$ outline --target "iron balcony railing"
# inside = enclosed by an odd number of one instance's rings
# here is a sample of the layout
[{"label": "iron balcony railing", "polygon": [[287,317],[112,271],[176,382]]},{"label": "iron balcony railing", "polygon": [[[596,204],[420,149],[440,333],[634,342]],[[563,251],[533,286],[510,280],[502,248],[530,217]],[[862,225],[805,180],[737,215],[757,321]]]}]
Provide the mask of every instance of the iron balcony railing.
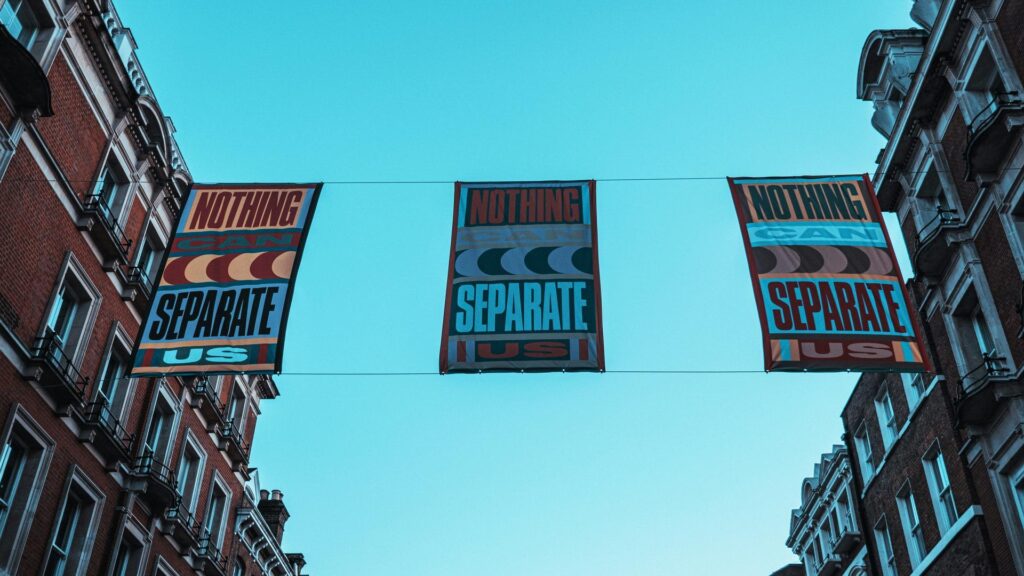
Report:
[{"label": "iron balcony railing", "polygon": [[85,418],[86,422],[97,426],[103,431],[114,441],[124,454],[130,454],[134,446],[135,436],[127,431],[119,420],[110,409],[109,403],[102,399],[88,404],[85,410]]},{"label": "iron balcony railing", "polygon": [[234,419],[228,419],[219,429],[221,436],[229,442],[234,443],[241,458],[246,462],[249,460],[249,447],[242,434],[234,424]]},{"label": "iron balcony railing", "polygon": [[153,451],[147,449],[136,461],[134,467],[136,474],[148,476],[172,488],[176,488],[176,479],[174,470],[165,464],[156,457]]},{"label": "iron balcony railing", "polygon": [[992,121],[1001,108],[1007,105],[1013,105],[1021,103],[1017,96],[1016,90],[994,94],[990,100],[980,111],[975,114],[970,123],[970,130],[972,134],[976,134],[984,129],[988,123]]},{"label": "iron balcony railing", "polygon": [[923,225],[916,235],[918,250],[922,244],[931,240],[944,227],[959,224],[961,220],[956,210],[941,208],[936,210],[936,214],[927,222]]},{"label": "iron balcony railing", "polygon": [[1005,372],[1005,358],[993,351],[988,353],[983,354],[981,363],[969,371],[959,380],[958,385],[956,402],[958,403],[968,396],[969,394],[978,389],[990,378],[1001,375]]},{"label": "iron balcony railing", "polygon": [[218,393],[213,387],[207,376],[196,376],[192,383],[195,393],[202,396],[210,403],[214,406],[219,414],[223,416],[224,406],[219,397]]},{"label": "iron balcony railing", "polygon": [[[199,540],[197,548],[197,556],[206,560],[210,566],[214,569],[213,573],[223,573],[226,563],[226,558],[221,552],[219,548],[213,541],[211,535],[207,534],[202,536]],[[205,573],[211,573],[210,571],[204,570]]]},{"label": "iron balcony railing", "polygon": [[165,519],[179,523],[193,538],[198,539],[200,531],[199,523],[193,514],[189,511],[182,498],[179,496],[172,505],[167,508],[165,512]]},{"label": "iron balcony railing", "polygon": [[65,352],[57,335],[48,331],[45,335],[36,339],[32,352],[32,357],[37,361],[43,362],[57,377],[58,381],[57,385],[62,387],[68,392],[80,403],[84,396],[84,392],[88,382],[88,378],[82,376],[78,369],[74,364],[72,358]]},{"label": "iron balcony railing", "polygon": [[83,206],[84,213],[95,215],[110,236],[114,247],[118,250],[119,255],[122,259],[126,257],[131,246],[132,240],[128,237],[121,225],[104,198],[99,194],[93,194],[86,197]]},{"label": "iron balcony railing", "polygon": [[136,266],[126,267],[124,272],[127,283],[141,289],[147,298],[152,295],[153,287],[153,283],[148,274],[142,267]]}]

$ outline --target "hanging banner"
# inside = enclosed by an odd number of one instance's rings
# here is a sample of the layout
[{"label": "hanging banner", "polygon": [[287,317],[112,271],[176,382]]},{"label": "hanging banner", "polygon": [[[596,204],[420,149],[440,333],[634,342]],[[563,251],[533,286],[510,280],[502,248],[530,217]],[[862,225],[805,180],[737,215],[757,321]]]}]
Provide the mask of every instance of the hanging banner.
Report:
[{"label": "hanging banner", "polygon": [[861,176],[766,178],[728,178],[741,227],[762,328],[766,370],[863,371],[882,370],[931,371],[915,312],[911,306],[870,180],[866,174]]},{"label": "hanging banner", "polygon": [[600,286],[597,249],[596,186],[594,180],[481,183],[456,182],[451,248],[440,357],[440,372],[517,371],[604,371]]},{"label": "hanging banner", "polygon": [[131,376],[156,376],[168,374],[271,373],[280,371],[287,316],[300,259],[322,184],[246,184],[198,185],[193,186],[186,200],[174,234],[167,249],[149,309],[136,340]]}]

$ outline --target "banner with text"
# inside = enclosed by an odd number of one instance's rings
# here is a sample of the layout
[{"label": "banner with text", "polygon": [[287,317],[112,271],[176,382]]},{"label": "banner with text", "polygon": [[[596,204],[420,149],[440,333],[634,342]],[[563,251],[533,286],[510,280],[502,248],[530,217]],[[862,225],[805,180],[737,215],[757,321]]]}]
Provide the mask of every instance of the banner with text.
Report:
[{"label": "banner with text", "polygon": [[192,186],[165,257],[150,307],[138,335],[131,376],[154,376],[170,374],[247,373],[280,372],[287,316],[301,255],[322,184],[247,184],[197,185]]},{"label": "banner with text", "polygon": [[930,371],[916,315],[912,309],[869,178],[865,176],[766,178],[728,178],[742,232],[762,328],[766,370],[865,371],[877,370]]},{"label": "banner with text", "polygon": [[517,371],[604,371],[600,288],[597,250],[596,183],[592,181],[456,183],[451,249],[440,357],[440,372]]}]

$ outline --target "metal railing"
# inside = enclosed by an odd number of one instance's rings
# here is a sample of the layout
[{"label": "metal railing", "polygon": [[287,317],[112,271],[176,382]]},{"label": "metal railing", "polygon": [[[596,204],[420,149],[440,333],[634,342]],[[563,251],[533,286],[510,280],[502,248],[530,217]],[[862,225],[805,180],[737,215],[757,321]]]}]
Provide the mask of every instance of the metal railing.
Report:
[{"label": "metal railing", "polygon": [[140,287],[144,292],[147,297],[151,295],[153,291],[153,283],[146,271],[142,268],[138,266],[126,267],[124,269],[125,278],[127,283],[133,285]]},{"label": "metal railing", "polygon": [[234,424],[234,418],[225,421],[225,423],[219,428],[221,436],[230,441],[235,443],[243,457],[247,461],[249,457],[249,447],[242,434]]},{"label": "metal railing", "polygon": [[182,498],[179,496],[172,505],[165,510],[165,518],[169,520],[177,522],[183,526],[193,537],[198,538],[200,530],[199,522],[191,512],[189,511]]},{"label": "metal railing", "polygon": [[199,540],[197,548],[197,555],[203,558],[222,569],[226,563],[226,558],[221,552],[219,548],[212,540],[211,535],[204,535]]},{"label": "metal railing", "polygon": [[1001,375],[1005,370],[1005,358],[999,355],[994,351],[982,354],[982,362],[978,365],[966,373],[958,382],[956,402],[958,403],[968,396],[969,394],[983,385],[985,381],[992,377]]},{"label": "metal railing", "polygon": [[119,446],[126,454],[130,454],[135,442],[135,436],[127,431],[119,420],[110,409],[109,403],[102,399],[86,405],[85,414],[85,418],[86,422],[97,425],[119,444]]},{"label": "metal railing", "polygon": [[1021,104],[1016,91],[1009,91],[994,94],[990,101],[979,111],[972,118],[969,125],[970,130],[972,134],[982,131],[985,127],[997,114],[1002,107],[1012,104]]},{"label": "metal railing", "polygon": [[201,395],[215,407],[218,413],[223,417],[224,410],[224,406],[219,397],[217,392],[212,386],[207,376],[198,376],[191,382],[195,393]]},{"label": "metal railing", "polygon": [[86,197],[83,206],[83,210],[87,213],[96,215],[104,227],[111,236],[122,257],[126,256],[133,241],[127,235],[118,220],[105,200],[100,194],[95,193]]},{"label": "metal railing", "polygon": [[169,486],[176,489],[177,484],[174,470],[155,457],[153,450],[146,450],[143,455],[137,458],[133,467],[136,474],[145,475]]},{"label": "metal railing", "polygon": [[943,208],[939,208],[931,219],[922,225],[916,236],[918,250],[920,250],[921,246],[931,240],[943,227],[951,225],[959,224],[961,220],[956,210]]},{"label": "metal railing", "polygon": [[32,358],[44,362],[57,373],[65,386],[80,402],[83,397],[85,389],[89,379],[82,376],[78,369],[74,364],[72,358],[65,352],[57,335],[49,331],[44,336],[37,338],[32,350]]}]

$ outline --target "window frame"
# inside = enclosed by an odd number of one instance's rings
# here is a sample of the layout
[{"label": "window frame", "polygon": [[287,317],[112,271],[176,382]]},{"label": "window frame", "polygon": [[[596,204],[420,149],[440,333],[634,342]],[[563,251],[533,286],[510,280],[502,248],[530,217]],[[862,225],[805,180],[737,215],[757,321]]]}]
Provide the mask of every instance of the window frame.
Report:
[{"label": "window frame", "polygon": [[198,438],[191,429],[186,428],[185,434],[182,442],[177,461],[176,477],[179,487],[184,490],[180,477],[184,469],[183,464],[186,453],[190,449],[199,456],[195,472],[191,495],[179,494],[185,501],[186,509],[194,516],[198,506],[201,489],[207,461],[207,453],[203,448]]},{"label": "window frame", "polygon": [[55,311],[61,290],[70,279],[77,284],[85,294],[87,303],[84,313],[80,312],[76,316],[81,319],[79,325],[74,329],[76,333],[71,344],[64,343],[61,348],[73,366],[79,366],[88,346],[102,302],[102,295],[99,290],[89,277],[73,252],[68,251],[58,273],[56,280],[40,322],[40,326],[37,332],[37,337],[41,338],[46,336],[51,318]]},{"label": "window frame", "polygon": [[[151,543],[151,539],[145,530],[139,526],[128,516],[121,528],[107,572],[107,576],[137,576],[141,574],[146,565],[146,560]],[[120,557],[120,550],[126,538],[132,538],[138,545],[138,556],[135,560],[135,566],[129,566],[129,572],[119,573],[117,563]]]},{"label": "window frame", "polygon": [[[131,366],[131,354],[134,348],[134,344],[129,334],[120,323],[116,321],[111,329],[97,373],[90,400],[97,403],[101,398],[106,401],[109,412],[118,422],[125,424],[125,412],[132,403],[138,378],[129,377]],[[115,353],[115,348],[119,348],[118,352],[123,353],[126,360],[126,371],[120,378],[121,382],[115,390],[114,399],[108,399],[101,389],[106,380],[106,374],[111,359]]]},{"label": "window frame", "polygon": [[873,401],[878,419],[884,449],[887,453],[899,436],[899,427],[895,410],[891,395],[887,384],[883,384],[880,388]]},{"label": "window frame", "polygon": [[[56,443],[32,417],[21,404],[14,404],[11,408],[0,437],[0,444],[6,445],[17,427],[19,435],[23,435],[37,444],[40,453],[34,476],[28,490],[18,523],[12,538],[6,539],[10,546],[7,557],[3,557],[3,551],[0,547],[0,570],[10,574],[17,574],[22,555],[42,494],[56,447]],[[0,527],[0,535],[5,535],[6,531]]]},{"label": "window frame", "polygon": [[[922,463],[940,534],[945,535],[956,522],[960,516],[956,506],[956,499],[953,493],[947,465],[940,446],[937,440],[925,453],[922,459]],[[949,498],[949,504],[952,508],[953,518],[948,517],[950,513],[945,498],[946,494]],[[946,482],[945,486],[941,486],[942,481]]]},{"label": "window frame", "polygon": [[81,539],[81,548],[75,552],[75,564],[71,572],[64,570],[61,576],[81,576],[87,570],[97,537],[97,527],[106,498],[102,491],[84,472],[78,465],[72,465],[68,474],[57,509],[58,511],[47,539],[46,551],[40,564],[44,573],[50,562],[55,541],[70,497],[78,498],[83,496],[87,499],[80,506],[88,508],[80,512],[89,516],[84,528],[81,527],[81,515],[76,521],[72,544],[76,540]]},{"label": "window frame", "polygon": [[854,442],[857,450],[858,464],[861,468],[861,472],[864,479],[863,481],[865,485],[874,477],[876,472],[870,438],[868,432],[866,420],[862,420],[854,432]]},{"label": "window frame", "polygon": [[[146,413],[145,427],[140,437],[139,448],[139,455],[144,460],[147,454],[149,438],[157,409],[163,404],[169,409],[167,432],[161,431],[160,436],[157,440],[159,450],[154,450],[149,456],[164,465],[169,464],[171,452],[174,446],[178,428],[181,418],[181,402],[168,387],[163,378],[157,380],[157,389]],[[160,442],[166,442],[164,446],[159,446]]]},{"label": "window frame", "polygon": [[209,537],[213,536],[212,530],[208,531],[207,521],[209,521],[215,489],[219,489],[224,496],[224,505],[217,528],[218,533],[215,538],[210,538],[217,550],[222,552],[224,539],[229,517],[228,514],[232,504],[233,494],[228,484],[221,476],[219,472],[215,469],[211,475],[205,509],[201,526],[200,534]]},{"label": "window frame", "polygon": [[66,31],[62,23],[62,17],[61,10],[50,0],[24,0],[29,6],[38,25],[30,46],[26,48],[36,59],[44,72],[48,73],[59,51],[59,47]]},{"label": "window frame", "polygon": [[[891,532],[889,529],[885,514],[883,514],[875,524],[873,530],[876,546],[879,551],[879,560],[882,572],[882,576],[897,576],[898,572],[896,568],[895,553],[895,549],[892,544]],[[887,551],[888,555],[883,559],[882,556],[882,551]]]},{"label": "window frame", "polygon": [[[99,197],[100,210],[106,209],[112,218],[119,226],[124,224],[125,215],[129,213],[130,201],[134,193],[135,186],[130,172],[125,166],[130,164],[122,159],[117,146],[109,146],[95,174],[89,194]],[[103,187],[101,183],[108,182],[104,174],[109,174],[111,167],[116,176],[120,177],[120,182],[114,177],[115,184],[113,206],[103,201]]]},{"label": "window frame", "polygon": [[928,553],[927,545],[924,539],[923,528],[912,488],[908,479],[896,494],[897,507],[898,509],[912,569],[918,565]]}]

